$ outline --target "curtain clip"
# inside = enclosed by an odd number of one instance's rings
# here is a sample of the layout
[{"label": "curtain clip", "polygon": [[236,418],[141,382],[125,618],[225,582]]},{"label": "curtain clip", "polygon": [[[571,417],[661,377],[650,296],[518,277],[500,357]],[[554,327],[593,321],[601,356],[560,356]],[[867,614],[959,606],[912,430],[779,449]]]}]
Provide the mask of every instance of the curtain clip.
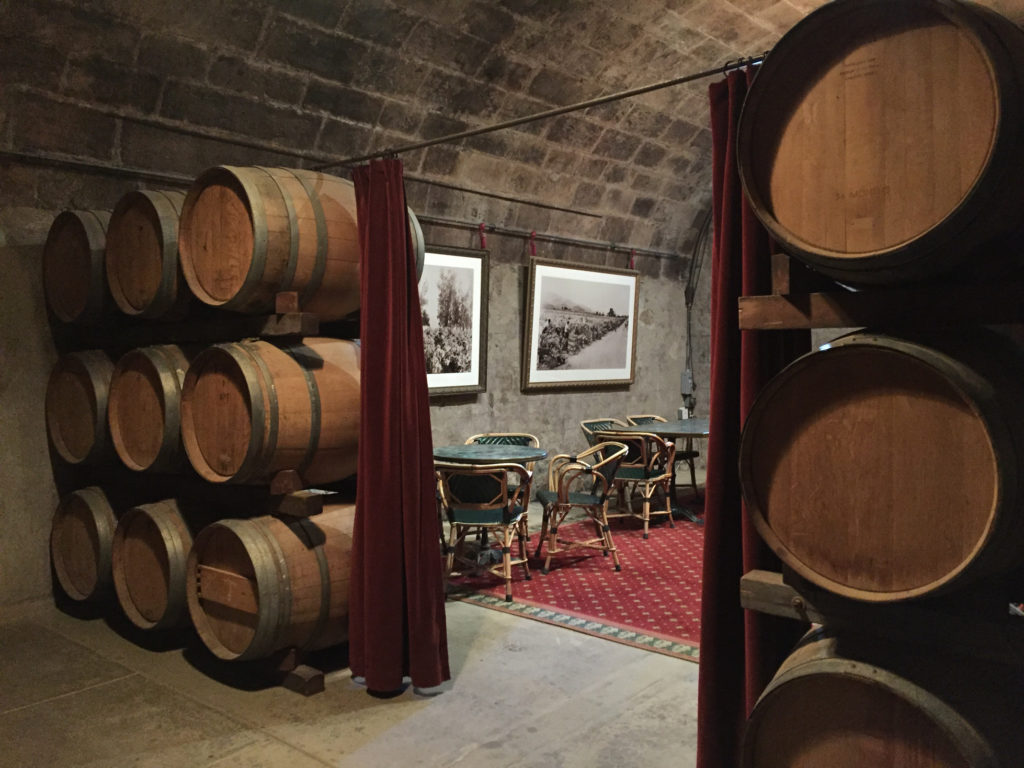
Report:
[{"label": "curtain clip", "polygon": [[532,230],[530,233],[529,247],[531,256],[536,256],[536,231]]},{"label": "curtain clip", "polygon": [[636,252],[635,248],[630,250],[629,265],[628,263],[629,269],[635,269],[635,260]]},{"label": "curtain clip", "polygon": [[486,226],[484,222],[479,223],[479,229],[480,249],[486,249],[487,245],[486,240],[486,231],[485,233]]}]

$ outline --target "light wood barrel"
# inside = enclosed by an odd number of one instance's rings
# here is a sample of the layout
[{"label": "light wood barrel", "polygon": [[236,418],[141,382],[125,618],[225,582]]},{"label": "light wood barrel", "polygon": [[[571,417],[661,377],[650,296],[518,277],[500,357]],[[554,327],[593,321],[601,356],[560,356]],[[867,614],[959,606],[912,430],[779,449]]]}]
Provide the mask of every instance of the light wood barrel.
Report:
[{"label": "light wood barrel", "polygon": [[864,333],[850,334],[798,359],[771,380],[759,396],[747,419],[741,440],[740,477],[747,510],[759,533],[780,558],[806,579],[837,594],[864,601],[889,602],[937,593],[1019,565],[1024,554],[1024,520],[1021,482],[1024,477],[1024,370],[1017,345],[980,329],[968,334],[931,335],[910,339]]},{"label": "light wood barrel", "polygon": [[177,229],[185,193],[171,190],[143,190],[130,192],[123,196],[110,216],[106,237],[106,275],[111,295],[122,313],[143,318],[157,318],[181,312],[190,296],[179,266]]},{"label": "light wood barrel", "polygon": [[100,350],[86,350],[63,355],[51,371],[45,397],[45,408],[48,436],[53,447],[61,458],[71,464],[97,463],[107,455],[109,446],[107,419],[108,393],[114,366],[107,354]]},{"label": "light wood barrel", "polygon": [[133,624],[143,629],[159,629],[180,626],[188,621],[185,584],[187,560],[193,539],[176,500],[171,499],[132,507],[122,515],[114,532],[112,544],[112,576],[118,600],[125,614]]},{"label": "light wood barrel", "polygon": [[109,593],[112,578],[111,573],[112,541],[117,521],[115,514],[103,490],[98,487],[87,487],[70,493],[61,499],[53,517],[50,540],[51,561],[59,584],[66,595],[77,602],[102,598]]},{"label": "light wood barrel", "polygon": [[126,466],[136,471],[173,471],[185,465],[186,459],[181,440],[181,388],[189,363],[189,352],[176,345],[157,345],[131,350],[119,359],[113,371],[109,387],[108,420],[111,440],[118,455]]},{"label": "light wood barrel", "polygon": [[935,652],[932,648],[900,648],[862,639],[831,637],[821,631],[809,634],[783,664],[755,706],[748,721],[743,743],[742,768],[899,768],[1009,768],[1020,765],[1021,737],[1020,671]]},{"label": "light wood barrel", "polygon": [[[302,169],[220,166],[201,173],[185,199],[179,230],[179,247],[184,275],[193,293],[204,303],[241,312],[272,312],[277,292],[298,291],[300,307],[327,320],[337,320],[359,309],[359,249],[356,205],[353,184],[346,179]],[[416,217],[410,209],[408,213],[418,265],[422,265],[424,244]]]},{"label": "light wood barrel", "polygon": [[182,396],[182,436],[189,461],[201,476],[212,482],[269,480],[277,470],[296,469],[307,483],[331,482],[349,476],[356,471],[360,400],[360,359],[358,342],[311,337],[298,344],[281,348],[264,341],[221,344],[202,351],[193,361],[186,376]]},{"label": "light wood barrel", "polygon": [[262,658],[279,649],[293,647],[312,650],[340,643],[347,638],[348,602],[354,504],[326,504],[322,513],[309,518],[283,520],[270,516],[241,520],[225,520],[208,525],[197,535],[188,560],[187,595],[189,611],[196,630],[209,649],[219,658],[231,660]]},{"label": "light wood barrel", "polygon": [[1023,205],[1017,187],[1024,165],[1024,32],[1008,20],[978,5],[944,0],[837,0],[808,15],[785,35],[767,57],[747,95],[739,127],[738,163],[742,183],[755,212],[783,248],[829,276],[850,284],[906,283],[950,272],[991,271],[1016,250]]},{"label": "light wood barrel", "polygon": [[84,210],[67,210],[57,215],[50,228],[43,250],[43,283],[47,303],[53,313],[59,320],[70,323],[90,323],[100,318],[111,305],[106,281],[104,262],[105,234],[110,216],[110,211]]}]

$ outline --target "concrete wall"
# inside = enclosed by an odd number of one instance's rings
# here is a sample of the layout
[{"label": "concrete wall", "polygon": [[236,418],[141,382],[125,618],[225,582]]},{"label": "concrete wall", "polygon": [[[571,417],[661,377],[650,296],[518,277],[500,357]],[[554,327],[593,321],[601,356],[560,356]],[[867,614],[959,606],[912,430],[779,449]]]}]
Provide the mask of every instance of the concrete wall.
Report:
[{"label": "concrete wall", "polygon": [[[111,208],[128,190],[169,186],[215,164],[307,166],[528,114],[665,78],[697,64],[685,51],[696,48],[721,61],[744,54],[748,40],[717,41],[702,29],[680,36],[654,21],[667,13],[680,25],[683,11],[666,11],[663,0],[641,0],[615,12],[587,3],[347,0],[135,2],[131,0],[7,0],[0,33],[4,78],[0,101],[0,431],[0,606],[45,597],[50,591],[47,537],[57,494],[45,438],[42,393],[56,356],[43,301],[39,255],[52,217],[63,208]],[[553,452],[582,447],[579,419],[639,411],[674,414],[678,406],[685,326],[684,283],[696,228],[709,201],[705,83],[694,88],[646,97],[405,155],[409,202],[417,213],[666,251],[672,258],[637,255],[640,279],[636,382],[627,388],[520,393],[520,358],[528,248],[523,238],[490,234],[488,380],[485,394],[432,400],[434,442],[460,441],[476,431],[529,429]],[[625,267],[628,254],[540,243],[539,256]],[[473,247],[477,236],[465,229],[425,226],[428,243]],[[785,20],[747,28],[758,42],[777,35]],[[439,182],[526,200],[519,203],[429,184]],[[530,201],[585,211],[589,216],[530,205]]]}]

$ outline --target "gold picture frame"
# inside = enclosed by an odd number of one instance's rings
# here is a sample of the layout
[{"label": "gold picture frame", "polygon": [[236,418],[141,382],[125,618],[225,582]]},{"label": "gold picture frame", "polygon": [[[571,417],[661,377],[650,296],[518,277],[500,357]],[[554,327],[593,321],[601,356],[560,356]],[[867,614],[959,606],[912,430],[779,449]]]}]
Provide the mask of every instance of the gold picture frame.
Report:
[{"label": "gold picture frame", "polygon": [[528,279],[522,366],[522,391],[580,387],[630,385],[635,379],[636,344],[636,320],[638,305],[638,274],[636,270],[601,267],[534,257],[530,263]]}]

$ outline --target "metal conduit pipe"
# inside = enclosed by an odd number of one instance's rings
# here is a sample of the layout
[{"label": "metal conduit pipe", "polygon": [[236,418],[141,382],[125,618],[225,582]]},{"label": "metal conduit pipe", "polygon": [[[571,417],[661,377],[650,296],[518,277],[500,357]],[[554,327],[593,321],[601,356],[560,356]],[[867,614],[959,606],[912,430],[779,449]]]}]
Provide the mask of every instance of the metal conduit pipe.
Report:
[{"label": "metal conduit pipe", "polygon": [[491,233],[566,245],[667,259],[680,259],[679,254],[622,244],[540,233],[534,231],[488,224],[475,223],[467,221],[423,214],[416,217],[422,223],[466,229]]}]

